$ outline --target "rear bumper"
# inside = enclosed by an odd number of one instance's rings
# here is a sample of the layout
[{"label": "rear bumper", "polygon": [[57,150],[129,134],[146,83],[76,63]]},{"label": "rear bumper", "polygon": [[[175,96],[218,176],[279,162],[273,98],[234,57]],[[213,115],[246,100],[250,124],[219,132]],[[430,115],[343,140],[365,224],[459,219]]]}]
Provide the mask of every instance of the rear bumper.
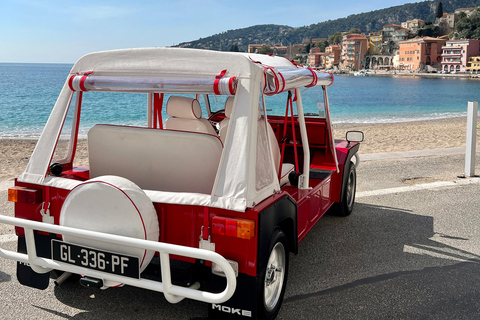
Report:
[{"label": "rear bumper", "polygon": [[[0,223],[7,224],[23,228],[25,232],[25,238],[27,254],[0,249],[0,258],[12,259],[28,265],[37,273],[44,274],[54,269],[84,275],[95,278],[114,281],[154,291],[163,292],[167,300],[172,303],[176,303],[186,298],[209,303],[223,303],[232,297],[236,288],[236,279],[235,272],[226,259],[217,253],[207,250],[121,236],[73,228],[5,216],[0,215]],[[41,257],[37,255],[34,236],[34,231],[41,231],[56,234],[76,236],[101,242],[105,242],[148,250],[152,250],[159,253],[162,281],[154,281],[142,278],[136,279],[107,273],[53,260],[49,258]],[[170,265],[170,254],[213,262],[221,268],[226,276],[226,287],[221,293],[215,293],[198,290],[198,283],[188,288],[172,284]]]}]

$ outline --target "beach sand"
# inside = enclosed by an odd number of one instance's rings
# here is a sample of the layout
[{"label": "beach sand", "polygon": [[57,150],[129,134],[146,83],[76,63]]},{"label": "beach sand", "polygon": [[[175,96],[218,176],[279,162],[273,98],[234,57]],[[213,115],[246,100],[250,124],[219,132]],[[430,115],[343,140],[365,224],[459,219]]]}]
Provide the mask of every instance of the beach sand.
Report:
[{"label": "beach sand", "polygon": [[[359,130],[364,132],[365,140],[360,147],[359,154],[392,152],[459,147],[465,147],[466,141],[466,117],[397,123],[373,124],[334,124],[334,138],[344,140],[347,130]],[[12,180],[24,171],[36,143],[36,140],[4,139],[0,139],[0,181]],[[78,166],[87,165],[87,152],[86,141],[82,139],[79,143],[74,164]],[[480,142],[480,130],[477,130],[477,142]]]}]

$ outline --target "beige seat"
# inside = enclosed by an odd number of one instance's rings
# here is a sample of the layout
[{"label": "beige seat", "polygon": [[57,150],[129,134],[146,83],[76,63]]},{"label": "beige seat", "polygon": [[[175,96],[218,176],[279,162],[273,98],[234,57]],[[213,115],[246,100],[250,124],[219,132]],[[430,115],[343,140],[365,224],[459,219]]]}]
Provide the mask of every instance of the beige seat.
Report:
[{"label": "beige seat", "polygon": [[167,103],[166,112],[169,116],[165,123],[165,129],[184,131],[203,133],[217,135],[216,131],[208,120],[201,117],[202,113],[198,100],[192,98],[179,96],[171,96]]},{"label": "beige seat", "polygon": [[161,130],[147,128],[129,127],[109,125],[96,125],[88,131],[88,146],[90,170],[90,178],[106,175],[116,175],[130,180],[143,189],[172,192],[183,192],[211,194],[223,148],[221,141],[217,136],[183,131]]}]

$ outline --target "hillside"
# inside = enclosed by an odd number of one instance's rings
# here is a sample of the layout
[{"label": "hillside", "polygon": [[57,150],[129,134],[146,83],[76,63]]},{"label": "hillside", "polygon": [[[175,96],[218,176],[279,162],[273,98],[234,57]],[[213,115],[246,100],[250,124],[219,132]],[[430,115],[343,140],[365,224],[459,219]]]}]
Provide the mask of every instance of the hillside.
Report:
[{"label": "hillside", "polygon": [[[419,18],[425,21],[434,21],[434,16],[438,1],[425,1],[416,3],[412,3],[369,12],[351,15],[345,18],[330,20],[307,26],[294,28],[289,26],[281,25],[258,25],[240,29],[230,30],[208,37],[188,42],[181,43],[175,46],[190,48],[197,48],[228,51],[233,44],[237,44],[241,51],[246,51],[248,44],[258,43],[275,44],[281,44],[286,45],[296,43],[301,43],[310,38],[326,38],[338,31],[344,32],[354,28],[358,28],[363,32],[367,33],[381,30],[384,25],[392,23],[399,24],[410,19]],[[444,12],[450,13],[459,8],[475,7],[480,6],[480,0],[442,0],[443,8]]]}]

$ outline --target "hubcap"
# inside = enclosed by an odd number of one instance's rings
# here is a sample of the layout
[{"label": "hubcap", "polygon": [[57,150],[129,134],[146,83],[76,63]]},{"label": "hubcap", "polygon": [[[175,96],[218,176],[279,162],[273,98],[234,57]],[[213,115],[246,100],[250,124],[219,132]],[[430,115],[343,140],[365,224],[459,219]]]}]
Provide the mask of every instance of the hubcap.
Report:
[{"label": "hubcap", "polygon": [[346,195],[347,205],[350,208],[353,204],[354,200],[355,188],[356,183],[355,180],[355,176],[353,171],[351,171],[348,178],[347,185]]},{"label": "hubcap", "polygon": [[275,245],[271,252],[267,265],[265,277],[264,288],[264,301],[266,309],[270,311],[274,309],[278,302],[281,294],[284,280],[285,263],[285,249],[282,243],[278,241]]}]

